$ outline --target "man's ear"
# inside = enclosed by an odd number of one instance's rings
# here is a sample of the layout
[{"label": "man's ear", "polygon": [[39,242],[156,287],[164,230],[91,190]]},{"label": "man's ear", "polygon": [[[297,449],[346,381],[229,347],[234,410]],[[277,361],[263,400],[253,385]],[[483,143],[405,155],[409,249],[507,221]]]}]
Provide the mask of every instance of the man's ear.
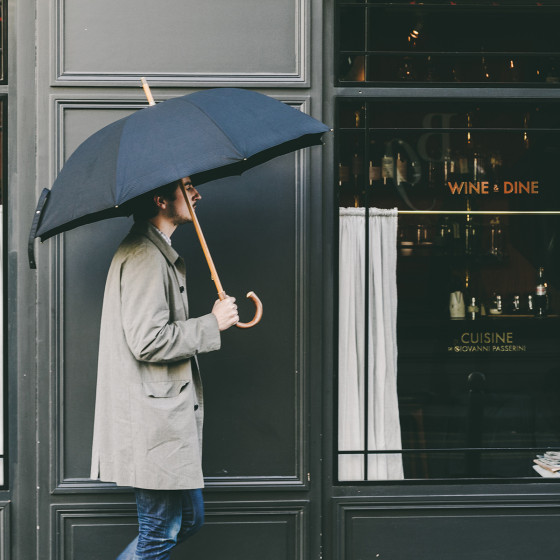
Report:
[{"label": "man's ear", "polygon": [[164,198],[160,195],[154,195],[153,199],[155,204],[158,208],[163,208],[166,202]]}]

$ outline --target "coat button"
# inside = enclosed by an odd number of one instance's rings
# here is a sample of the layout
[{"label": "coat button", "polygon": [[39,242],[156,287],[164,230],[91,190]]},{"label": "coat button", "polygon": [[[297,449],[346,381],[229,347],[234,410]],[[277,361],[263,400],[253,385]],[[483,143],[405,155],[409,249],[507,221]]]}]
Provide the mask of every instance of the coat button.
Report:
[{"label": "coat button", "polygon": [[199,406],[200,405],[196,404],[195,403],[194,408],[195,411],[198,410]]}]

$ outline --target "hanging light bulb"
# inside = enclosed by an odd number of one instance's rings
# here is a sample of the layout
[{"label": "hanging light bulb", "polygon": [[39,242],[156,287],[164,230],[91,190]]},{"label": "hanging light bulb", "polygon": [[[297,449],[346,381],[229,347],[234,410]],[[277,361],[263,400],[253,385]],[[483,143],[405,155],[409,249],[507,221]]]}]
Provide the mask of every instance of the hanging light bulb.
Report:
[{"label": "hanging light bulb", "polygon": [[414,46],[416,42],[420,37],[423,26],[423,23],[420,19],[416,24],[410,32],[408,38],[409,43],[410,43]]}]

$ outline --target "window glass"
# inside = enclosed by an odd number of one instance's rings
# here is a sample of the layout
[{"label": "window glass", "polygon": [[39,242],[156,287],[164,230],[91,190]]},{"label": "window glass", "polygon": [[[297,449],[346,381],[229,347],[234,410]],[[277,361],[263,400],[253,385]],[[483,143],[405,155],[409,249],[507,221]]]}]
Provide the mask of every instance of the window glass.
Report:
[{"label": "window glass", "polygon": [[[535,478],[553,475],[560,434],[560,197],[557,180],[560,157],[560,110],[555,103],[492,101],[397,101],[340,99],[337,106],[337,150],[338,204],[348,215],[340,218],[339,272],[339,304],[352,290],[354,305],[339,305],[338,438],[338,480],[474,478]],[[394,233],[382,223],[386,216],[365,218],[367,208],[398,208]],[[379,284],[390,283],[391,266],[395,269],[395,326],[391,321],[391,292],[378,292]],[[348,221],[363,216],[353,239],[348,243]],[[387,376],[393,355],[397,358],[394,379]],[[352,324],[359,324],[354,339],[346,334]],[[391,329],[396,332],[395,349],[391,348]]]},{"label": "window glass", "polygon": [[428,2],[393,1],[389,2],[372,1],[357,3],[338,2],[338,47],[339,57],[338,82],[398,83],[497,84],[530,84],[557,85],[560,81],[560,41],[557,31],[560,1],[534,1],[506,0],[499,2],[484,0],[474,2],[465,0],[445,1],[432,0]]}]

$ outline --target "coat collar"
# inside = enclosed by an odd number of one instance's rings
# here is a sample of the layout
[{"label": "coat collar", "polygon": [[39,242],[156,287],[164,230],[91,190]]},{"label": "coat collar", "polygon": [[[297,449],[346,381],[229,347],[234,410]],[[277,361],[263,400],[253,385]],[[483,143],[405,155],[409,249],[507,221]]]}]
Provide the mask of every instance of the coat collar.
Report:
[{"label": "coat collar", "polygon": [[156,229],[155,226],[148,221],[144,221],[140,222],[135,222],[131,231],[145,236],[154,244],[171,264],[176,264],[181,257],[165,240]]}]

